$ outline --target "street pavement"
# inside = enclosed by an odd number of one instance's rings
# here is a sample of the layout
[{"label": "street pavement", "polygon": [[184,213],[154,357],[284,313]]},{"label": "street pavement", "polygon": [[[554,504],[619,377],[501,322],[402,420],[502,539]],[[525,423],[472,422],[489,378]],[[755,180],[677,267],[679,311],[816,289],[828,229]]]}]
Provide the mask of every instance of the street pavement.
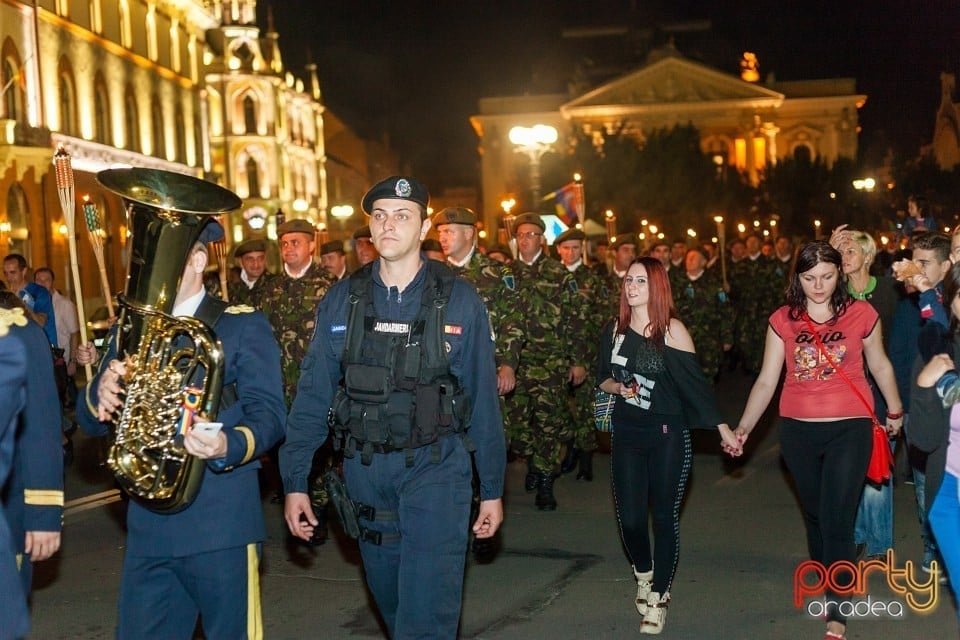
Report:
[{"label": "street pavement", "polygon": [[[803,521],[782,462],[772,418],[777,400],[749,441],[746,457],[733,463],[720,452],[719,440],[712,432],[694,432],[694,465],[681,518],[681,553],[663,638],[722,640],[823,638],[824,624],[809,613],[810,598],[799,609],[793,605],[794,569],[806,559]],[[523,488],[524,464],[515,461],[508,466],[505,518],[494,559],[480,563],[471,554],[466,573],[461,638],[474,639],[618,639],[638,636],[640,619],[634,607],[635,581],[621,545],[611,499],[609,454],[596,455],[594,482],[575,481],[571,474],[556,481],[557,512],[538,512]],[[123,505],[107,472],[99,463],[103,442],[76,436],[77,461],[67,470],[67,501],[63,547],[55,559],[36,565],[32,639],[112,639],[124,544]],[[263,506],[270,533],[263,550],[262,593],[265,638],[385,638],[364,586],[356,545],[337,530],[333,538],[318,549],[291,542],[282,522],[282,507],[269,501],[270,490],[265,490]],[[957,610],[948,588],[941,587],[930,613],[914,613],[904,595],[888,587],[884,571],[876,570],[868,579],[871,615],[849,620],[847,639],[945,639],[958,637]],[[895,492],[895,566],[901,570],[906,559],[919,564],[921,545],[912,486],[898,482]],[[749,391],[750,379],[739,372],[726,372],[716,391],[726,418],[735,424]],[[920,603],[930,602],[930,594],[917,596]],[[916,580],[927,578],[915,568]]]}]

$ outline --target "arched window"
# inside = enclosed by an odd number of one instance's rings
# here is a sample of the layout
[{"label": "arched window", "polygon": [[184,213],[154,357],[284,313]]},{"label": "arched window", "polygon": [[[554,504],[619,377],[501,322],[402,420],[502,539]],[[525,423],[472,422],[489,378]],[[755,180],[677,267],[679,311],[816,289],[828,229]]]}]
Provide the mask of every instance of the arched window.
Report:
[{"label": "arched window", "polygon": [[257,120],[257,104],[255,99],[252,95],[248,94],[243,99],[243,111],[245,127],[245,132],[249,134],[258,133]]},{"label": "arched window", "polygon": [[14,184],[7,193],[6,206],[6,220],[0,219],[4,224],[0,228],[7,237],[8,244],[5,253],[19,253],[25,257],[30,264],[31,258],[29,251],[27,219],[29,211],[25,195],[19,184]]},{"label": "arched window", "polygon": [[0,68],[0,87],[7,88],[2,97],[2,111],[0,117],[12,120],[18,120],[22,111],[23,99],[23,84],[21,74],[23,70],[13,57],[5,57]]},{"label": "arched window", "polygon": [[140,152],[140,135],[138,109],[137,100],[132,88],[128,87],[124,99],[124,131],[126,143],[125,148],[131,151]]},{"label": "arched window", "polygon": [[60,122],[59,131],[68,135],[75,135],[78,131],[78,125],[75,88],[72,76],[69,70],[69,66],[62,61],[58,85],[59,110]]},{"label": "arched window", "polygon": [[793,157],[796,162],[808,164],[812,163],[813,159],[813,154],[809,145],[805,143],[798,143],[793,150]]},{"label": "arched window", "polygon": [[120,28],[120,33],[121,45],[127,48],[132,48],[133,43],[131,18],[129,4],[129,0],[119,0],[118,9]]},{"label": "arched window", "polygon": [[259,166],[255,158],[251,154],[247,159],[245,166],[248,188],[248,197],[255,198],[261,197],[259,182]]},{"label": "arched window", "polygon": [[162,108],[158,97],[154,95],[151,105],[151,126],[152,148],[152,155],[159,157],[165,157],[164,133]]},{"label": "arched window", "polygon": [[113,144],[113,133],[111,123],[111,114],[109,104],[109,98],[105,82],[102,75],[98,73],[95,81],[94,92],[94,119],[95,125],[94,140],[112,146]]}]

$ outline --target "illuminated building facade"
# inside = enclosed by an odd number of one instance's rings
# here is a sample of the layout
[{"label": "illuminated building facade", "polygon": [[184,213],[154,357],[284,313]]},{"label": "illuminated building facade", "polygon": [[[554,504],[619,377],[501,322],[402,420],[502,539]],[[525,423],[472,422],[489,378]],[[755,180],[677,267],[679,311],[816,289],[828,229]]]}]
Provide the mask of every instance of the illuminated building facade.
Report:
[{"label": "illuminated building facade", "polygon": [[[59,145],[71,154],[78,198],[87,194],[104,214],[105,254],[112,288],[121,290],[126,267],[126,220],[120,201],[98,188],[93,175],[104,168],[123,166],[155,168],[202,177],[234,190],[244,201],[244,207],[224,220],[230,245],[250,236],[272,236],[276,211],[325,223],[327,208],[323,119],[324,109],[315,67],[310,65],[303,80],[284,70],[276,33],[269,27],[263,36],[256,25],[256,0],[0,0],[0,251],[23,253],[32,267],[51,266],[61,289],[68,290],[66,238],[51,161]],[[78,216],[79,259],[86,299],[101,299],[96,266],[82,218]]]},{"label": "illuminated building facade", "polygon": [[[736,167],[756,184],[764,168],[781,158],[801,154],[822,158],[830,165],[839,157],[856,158],[857,149],[858,111],[867,97],[856,93],[855,80],[848,78],[804,81],[752,83],[685,58],[670,46],[652,53],[645,66],[573,98],[566,94],[482,98],[471,122],[480,142],[484,219],[486,228],[497,228],[497,205],[507,192],[522,193],[529,162],[507,138],[511,127],[541,124],[555,127],[562,137],[552,146],[556,152],[563,152],[566,134],[579,130],[602,141],[602,132],[623,130],[642,140],[645,132],[691,123],[700,131],[702,149],[718,162]],[[546,192],[561,185],[543,185]]]}]

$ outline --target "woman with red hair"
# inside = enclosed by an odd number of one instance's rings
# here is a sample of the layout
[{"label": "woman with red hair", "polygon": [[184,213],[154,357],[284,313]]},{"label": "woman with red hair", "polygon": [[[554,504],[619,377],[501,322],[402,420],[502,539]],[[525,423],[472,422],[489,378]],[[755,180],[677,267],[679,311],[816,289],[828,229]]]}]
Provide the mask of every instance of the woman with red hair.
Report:
[{"label": "woman with red hair", "polygon": [[[597,377],[600,389],[616,397],[612,418],[612,483],[620,532],[638,583],[636,606],[643,618],[640,633],[659,634],[663,627],[678,555],[679,511],[691,462],[690,428],[718,428],[725,449],[739,455],[740,445],[717,408],[713,392],[696,359],[692,339],[674,310],[668,276],[660,261],[645,256],[634,261],[624,277],[618,318],[604,328]],[[647,521],[652,517],[655,542],[652,553]]]}]

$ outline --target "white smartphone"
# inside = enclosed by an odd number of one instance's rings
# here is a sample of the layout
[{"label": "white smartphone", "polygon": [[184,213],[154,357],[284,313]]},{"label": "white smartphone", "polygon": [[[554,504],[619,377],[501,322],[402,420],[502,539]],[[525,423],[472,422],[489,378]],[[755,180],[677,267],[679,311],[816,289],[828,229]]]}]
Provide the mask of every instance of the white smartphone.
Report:
[{"label": "white smartphone", "polygon": [[219,422],[195,422],[192,428],[199,433],[202,433],[206,435],[216,435],[222,428],[223,424]]}]

